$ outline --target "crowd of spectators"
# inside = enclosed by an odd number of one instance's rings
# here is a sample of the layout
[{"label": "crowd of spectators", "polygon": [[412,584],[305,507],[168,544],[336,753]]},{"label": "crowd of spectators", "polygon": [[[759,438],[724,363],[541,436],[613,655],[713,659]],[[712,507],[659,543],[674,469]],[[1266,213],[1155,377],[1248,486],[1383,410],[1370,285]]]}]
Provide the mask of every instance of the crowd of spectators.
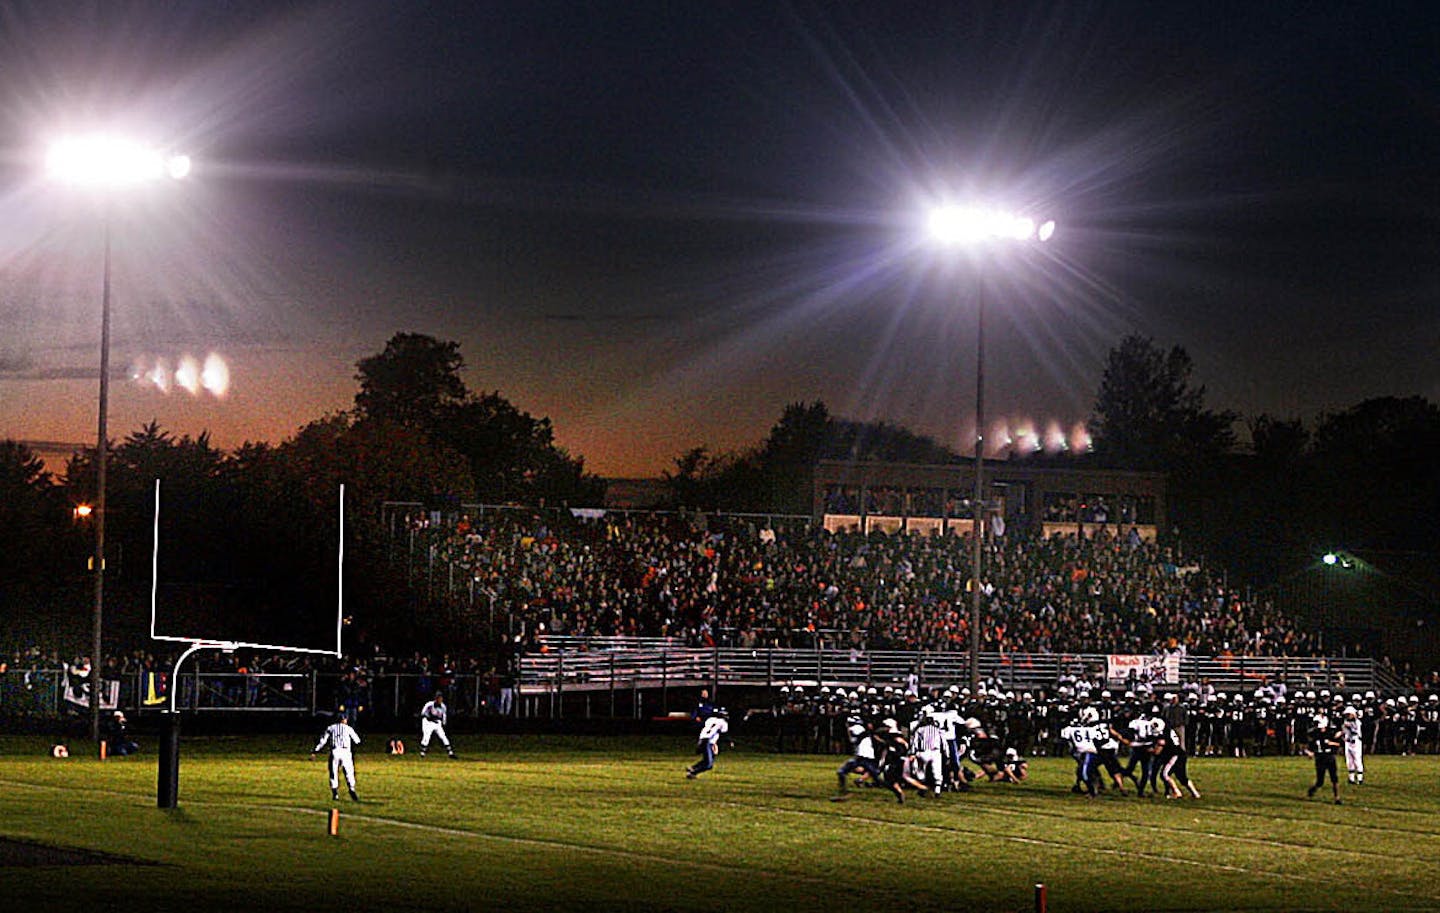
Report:
[{"label": "crowd of spectators", "polygon": [[[858,647],[864,649],[963,650],[969,647],[971,541],[967,536],[831,533],[803,523],[771,524],[744,518],[701,518],[670,514],[605,514],[586,519],[497,510],[450,525],[419,521],[440,557],[512,613],[506,623],[529,639],[539,634],[671,637],[692,645]],[[1005,534],[988,543],[980,587],[984,595],[982,650],[1006,652],[1179,653],[1245,656],[1309,656],[1324,652],[1318,635],[1264,603],[1251,600],[1178,542],[1157,543],[1108,529],[1091,536]]]},{"label": "crowd of spectators", "polygon": [[[663,637],[691,646],[779,647],[965,651],[970,645],[972,543],[968,536],[829,532],[805,522],[729,516],[610,512],[540,512],[515,509],[447,519],[429,513],[408,519],[404,547],[430,554],[446,569],[450,599],[488,600],[490,623],[510,646],[505,655],[394,653],[358,637],[354,655],[340,660],[308,654],[209,651],[197,656],[196,668],[209,672],[329,672],[369,681],[387,674],[407,674],[442,689],[455,676],[507,679],[514,653],[537,648],[545,635]],[[1119,527],[1104,527],[1087,536],[1009,533],[987,541],[982,580],[981,650],[1008,653],[1172,653],[1220,656],[1314,656],[1326,653],[1318,633],[1235,587],[1179,541],[1148,541]],[[175,656],[119,646],[104,661],[107,679],[170,671]],[[33,647],[0,654],[0,669],[52,671],[89,665],[87,660]]]}]

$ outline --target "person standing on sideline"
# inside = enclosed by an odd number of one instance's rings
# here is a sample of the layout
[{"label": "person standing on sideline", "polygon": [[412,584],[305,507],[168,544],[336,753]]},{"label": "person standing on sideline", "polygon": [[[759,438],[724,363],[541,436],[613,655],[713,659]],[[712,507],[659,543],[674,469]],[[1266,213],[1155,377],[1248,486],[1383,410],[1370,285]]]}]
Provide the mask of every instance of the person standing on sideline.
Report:
[{"label": "person standing on sideline", "polygon": [[722,707],[714,710],[705,721],[699,734],[696,751],[702,758],[687,768],[686,775],[687,779],[694,779],[700,774],[714,767],[715,757],[719,750],[719,742],[722,736],[726,736],[729,730],[728,711]]},{"label": "person standing on sideline", "polygon": [[691,721],[701,728],[713,713],[714,709],[708,688],[702,688],[696,706],[691,714]]},{"label": "person standing on sideline", "polygon": [[318,752],[328,744],[330,748],[329,765],[329,781],[333,800],[338,798],[339,773],[343,771],[351,799],[358,802],[353,756],[353,746],[360,743],[360,737],[343,716],[337,714],[335,721],[327,728],[310,754],[312,761]]},{"label": "person standing on sideline", "polygon": [[1307,795],[1312,799],[1323,784],[1325,777],[1329,777],[1335,804],[1341,804],[1338,787],[1337,767],[1334,752],[1341,744],[1339,736],[1331,727],[1327,716],[1322,713],[1314,718],[1313,725],[1307,735],[1307,746],[1304,752],[1315,760],[1316,781],[1308,790]]},{"label": "person standing on sideline", "polygon": [[432,736],[437,737],[451,759],[456,758],[455,753],[446,733],[445,726],[448,721],[448,711],[445,705],[443,693],[437,692],[433,700],[425,704],[420,713],[421,727],[420,756],[425,758]]},{"label": "person standing on sideline", "polygon": [[1343,711],[1343,721],[1341,727],[1341,737],[1344,747],[1345,762],[1347,767],[1347,782],[1352,785],[1359,785],[1364,783],[1363,744],[1362,725],[1356,709],[1347,705]]}]

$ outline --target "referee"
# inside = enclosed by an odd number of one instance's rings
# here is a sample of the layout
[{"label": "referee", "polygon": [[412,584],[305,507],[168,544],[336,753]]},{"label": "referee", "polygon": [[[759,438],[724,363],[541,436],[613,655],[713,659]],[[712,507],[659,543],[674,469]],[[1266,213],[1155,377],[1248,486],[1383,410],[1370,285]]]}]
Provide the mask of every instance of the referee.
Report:
[{"label": "referee", "polygon": [[1338,777],[1335,750],[1342,745],[1339,735],[1331,726],[1327,716],[1322,713],[1315,716],[1312,727],[1307,734],[1307,746],[1305,753],[1313,758],[1315,763],[1315,783],[1308,789],[1307,796],[1313,798],[1327,775],[1330,780],[1334,804],[1341,804],[1338,786]]}]

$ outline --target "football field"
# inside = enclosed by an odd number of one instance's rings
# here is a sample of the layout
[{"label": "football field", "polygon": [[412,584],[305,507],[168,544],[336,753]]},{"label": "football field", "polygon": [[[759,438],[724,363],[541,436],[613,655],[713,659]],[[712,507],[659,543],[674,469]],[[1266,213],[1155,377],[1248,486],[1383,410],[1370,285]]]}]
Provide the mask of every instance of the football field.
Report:
[{"label": "football field", "polygon": [[[39,911],[85,908],[204,911],[505,910],[1033,910],[1036,882],[1046,884],[1050,911],[1271,910],[1440,910],[1440,758],[1370,758],[1366,786],[1342,788],[1343,805],[1304,798],[1314,770],[1307,758],[1193,759],[1199,801],[1107,796],[1093,801],[1069,792],[1074,767],[1068,760],[1038,759],[1025,785],[978,784],[974,792],[897,803],[881,790],[857,789],[847,802],[831,802],[839,757],[771,754],[741,746],[720,756],[716,771],[685,780],[692,744],[683,737],[458,736],[459,759],[384,754],[385,733],[367,733],[356,760],[362,802],[330,801],[324,757],[309,762],[310,737],[187,737],[181,766],[180,809],[156,809],[153,740],[143,755],[100,762],[89,758],[51,759],[37,738],[0,738],[0,891],[6,909]],[[340,809],[338,836],[327,833],[331,808]]]}]

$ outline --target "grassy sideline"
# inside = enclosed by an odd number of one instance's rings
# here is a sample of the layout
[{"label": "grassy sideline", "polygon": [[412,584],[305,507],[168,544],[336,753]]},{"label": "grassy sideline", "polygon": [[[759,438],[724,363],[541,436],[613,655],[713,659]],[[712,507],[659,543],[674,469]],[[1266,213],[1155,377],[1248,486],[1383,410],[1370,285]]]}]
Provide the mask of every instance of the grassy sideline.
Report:
[{"label": "grassy sideline", "polygon": [[41,739],[0,736],[0,837],[102,852],[147,864],[0,868],[1,895],[12,910],[57,910],[96,902],[143,910],[767,910],[918,909],[1031,910],[1034,882],[1048,884],[1051,911],[1150,910],[1440,910],[1440,758],[1371,758],[1366,787],[1343,789],[1344,805],[1303,799],[1312,768],[1304,758],[1193,761],[1191,770],[1204,798],[1181,802],[1115,796],[1092,802],[1069,794],[1070,763],[1039,759],[1030,782],[1019,787],[984,784],[971,794],[896,804],[878,791],[862,790],[848,803],[830,803],[838,758],[771,754],[741,748],[723,755],[715,772],[687,782],[688,741],[672,738],[460,737],[461,760],[385,756],[377,734],[358,753],[361,804],[342,799],[340,837],[325,834],[330,802],[323,760],[309,761],[303,737],[187,738],[178,810],[156,810],[154,745],[138,757],[108,760],[47,758]]}]

